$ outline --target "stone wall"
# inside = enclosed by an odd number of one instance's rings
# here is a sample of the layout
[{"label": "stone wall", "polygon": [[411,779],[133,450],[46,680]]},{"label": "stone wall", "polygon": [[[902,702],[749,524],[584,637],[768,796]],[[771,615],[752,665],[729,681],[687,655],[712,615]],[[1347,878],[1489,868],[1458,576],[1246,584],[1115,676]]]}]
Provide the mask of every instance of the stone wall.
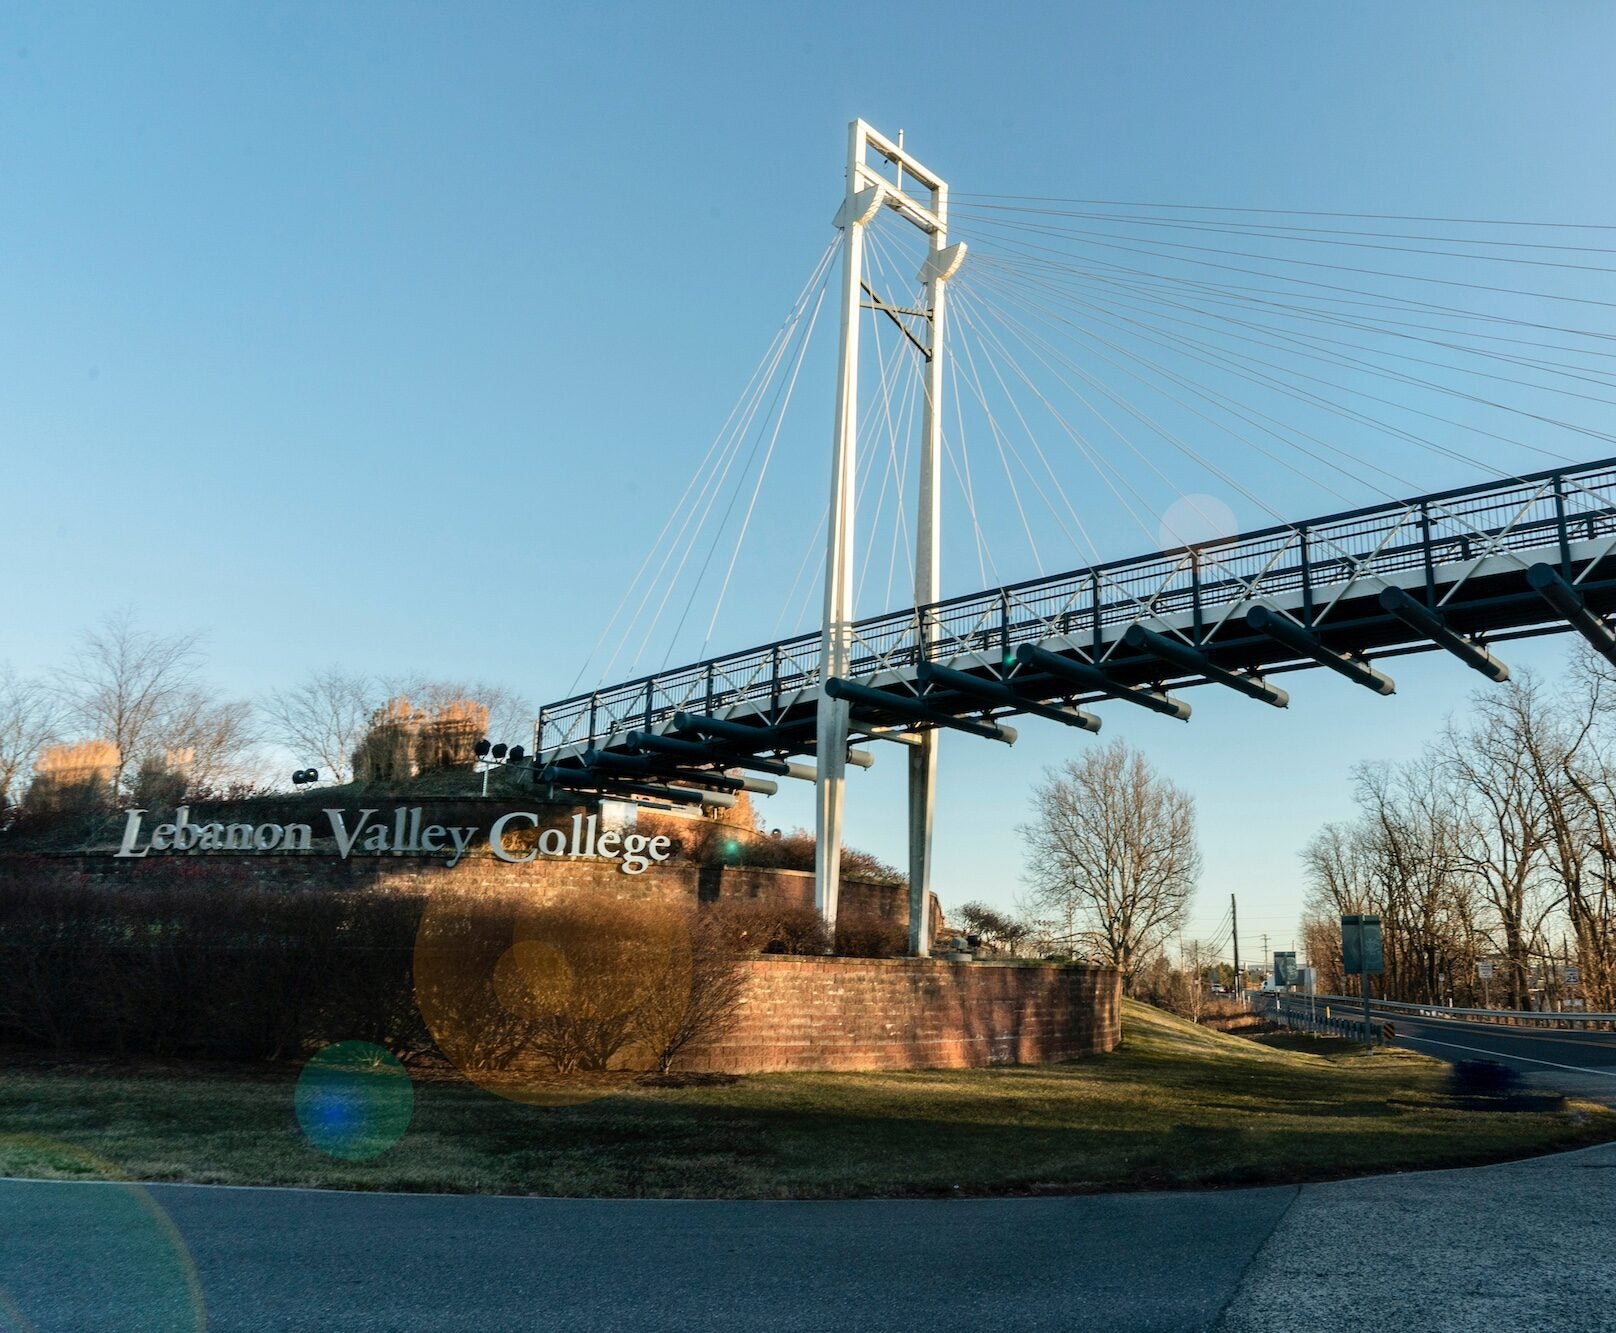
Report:
[{"label": "stone wall", "polygon": [[748,960],[747,990],[738,1021],[730,1032],[685,1050],[676,1067],[693,1072],[749,1073],[800,1070],[867,1070],[977,1066],[1056,1061],[1112,1051],[1120,1041],[1121,975],[1116,969],[1078,965],[791,957]]}]

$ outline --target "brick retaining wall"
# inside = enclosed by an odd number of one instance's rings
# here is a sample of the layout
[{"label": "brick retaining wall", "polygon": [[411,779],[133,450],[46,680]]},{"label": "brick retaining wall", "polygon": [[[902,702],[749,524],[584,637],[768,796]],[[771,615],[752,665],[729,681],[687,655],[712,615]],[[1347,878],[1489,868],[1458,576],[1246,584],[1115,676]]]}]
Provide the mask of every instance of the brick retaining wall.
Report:
[{"label": "brick retaining wall", "polygon": [[738,1023],[730,1032],[687,1049],[676,1063],[681,1071],[742,1073],[799,1070],[865,1070],[977,1066],[1062,1060],[1114,1050],[1120,1040],[1120,973],[1110,968],[1056,964],[954,963],[935,959],[758,958],[747,962],[748,986]]}]

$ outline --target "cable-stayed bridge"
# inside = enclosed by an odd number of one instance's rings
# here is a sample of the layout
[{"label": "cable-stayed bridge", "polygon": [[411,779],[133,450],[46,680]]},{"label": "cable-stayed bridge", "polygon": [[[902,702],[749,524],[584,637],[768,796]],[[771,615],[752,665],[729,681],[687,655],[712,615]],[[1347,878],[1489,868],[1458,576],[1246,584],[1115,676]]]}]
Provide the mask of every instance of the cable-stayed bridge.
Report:
[{"label": "cable-stayed bridge", "polygon": [[[1097,733],[1100,706],[1135,707],[1189,720],[1188,688],[1211,684],[1260,706],[1285,708],[1289,696],[1275,677],[1322,666],[1382,696],[1396,689],[1385,658],[1438,650],[1494,682],[1509,676],[1493,646],[1511,639],[1572,629],[1616,663],[1616,638],[1605,619],[1616,607],[1616,459],[1569,464],[1171,546],[1129,559],[1102,561],[957,597],[939,598],[939,525],[945,453],[945,294],[967,260],[964,245],[950,242],[947,186],[900,146],[858,121],[851,127],[846,194],[840,212],[841,308],[833,462],[825,535],[825,596],[820,628],[591,689],[541,709],[534,752],[540,780],[559,790],[720,805],[741,791],[774,792],[778,778],[813,781],[817,795],[817,903],[835,919],[845,765],[867,765],[875,742],[902,747],[910,783],[911,949],[925,952],[937,735],[952,730],[989,742],[1015,743],[1014,718],[1026,715]],[[893,328],[914,361],[919,448],[911,606],[871,616],[852,616],[858,450],[871,428],[859,415],[860,323],[866,315]],[[1605,385],[1596,344],[1546,345],[1542,336],[1577,332],[1490,313],[1475,354],[1508,362],[1511,382],[1542,388],[1512,369]],[[865,229],[884,213],[914,225],[927,241],[918,296],[905,304],[871,285]],[[1394,337],[1447,346],[1453,308],[1421,300],[1396,309]],[[1363,322],[1361,294],[1301,316],[1338,333]],[[1181,277],[1170,305],[1227,300],[1232,289]],[[1423,358],[1411,348],[1393,365],[1348,358],[1392,376]],[[1535,255],[1593,248],[1488,240],[1474,245],[1523,245]],[[1110,265],[1099,278],[1138,297],[1142,286]],[[1296,331],[1307,356],[1340,339]],[[1600,439],[1609,438],[1528,409],[1519,414]],[[1324,441],[1284,437],[1316,461]],[[1341,414],[1405,433],[1355,406]],[[1515,261],[1572,268],[1582,263],[1519,257]],[[1242,416],[1280,440],[1268,416]],[[1380,229],[1370,247],[1402,249]],[[1245,294],[1242,307],[1287,304]],[[960,479],[980,535],[971,482]],[[1056,297],[1065,278],[1053,272],[1044,287]],[[788,341],[779,341],[775,365],[789,364]],[[988,421],[1002,457],[1005,437]],[[971,362],[978,399],[984,378]]]}]

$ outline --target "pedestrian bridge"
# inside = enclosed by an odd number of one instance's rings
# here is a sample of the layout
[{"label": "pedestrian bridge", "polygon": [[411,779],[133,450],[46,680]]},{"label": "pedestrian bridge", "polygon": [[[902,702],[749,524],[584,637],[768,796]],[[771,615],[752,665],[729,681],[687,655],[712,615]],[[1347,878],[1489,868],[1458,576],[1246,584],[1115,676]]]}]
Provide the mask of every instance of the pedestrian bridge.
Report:
[{"label": "pedestrian bridge", "polygon": [[943,726],[1013,742],[1006,719],[1027,713],[1097,731],[1090,705],[1119,700],[1188,719],[1191,705],[1176,692],[1210,682],[1280,707],[1287,695],[1267,678],[1316,665],[1330,668],[1382,695],[1393,692],[1392,678],[1371,660],[1440,648],[1496,680],[1508,675],[1491,644],[1575,627],[1611,656],[1612,640],[1599,617],[1616,608],[1616,459],[1605,460],[1271,527],[1219,541],[1074,570],[853,622],[846,677],[822,680],[820,631],[714,657],[551,703],[539,712],[535,749],[548,781],[570,788],[694,787],[743,759],[813,755],[819,702],[828,692],[850,701],[854,740],[885,739]]}]

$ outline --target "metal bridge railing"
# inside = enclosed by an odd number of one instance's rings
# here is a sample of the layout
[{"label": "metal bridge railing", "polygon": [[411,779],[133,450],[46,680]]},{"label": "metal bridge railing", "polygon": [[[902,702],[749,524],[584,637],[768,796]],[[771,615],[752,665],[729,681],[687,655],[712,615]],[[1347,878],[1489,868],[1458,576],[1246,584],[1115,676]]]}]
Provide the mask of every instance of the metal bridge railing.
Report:
[{"label": "metal bridge railing", "polygon": [[[1117,629],[1136,621],[1191,613],[1209,640],[1240,605],[1254,598],[1354,583],[1423,568],[1472,564],[1493,556],[1616,534],[1616,458],[1501,482],[1478,485],[1244,534],[1204,545],[1103,564],[859,620],[853,627],[850,673],[856,677],[911,668],[921,659],[923,620],[931,629],[925,657],[944,660],[971,652],[1012,652],[1016,644],[1061,635],[1076,636],[1100,656]],[[548,705],[540,711],[534,752],[544,756],[571,745],[589,745],[630,727],[654,728],[682,709],[707,713],[754,701],[778,707],[781,699],[819,682],[820,633],[810,633],[658,673]],[[1333,603],[1314,608],[1314,623],[1327,620]]]}]

